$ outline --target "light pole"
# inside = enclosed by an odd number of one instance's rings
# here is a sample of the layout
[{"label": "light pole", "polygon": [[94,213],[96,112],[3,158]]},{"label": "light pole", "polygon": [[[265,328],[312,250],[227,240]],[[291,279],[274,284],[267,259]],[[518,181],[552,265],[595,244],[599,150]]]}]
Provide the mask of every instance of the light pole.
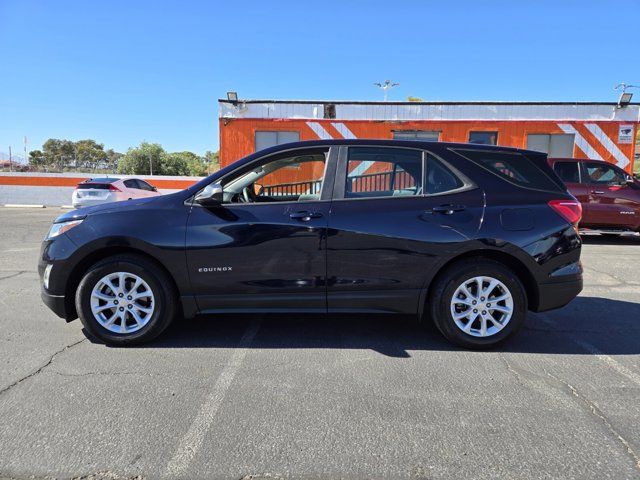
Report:
[{"label": "light pole", "polygon": [[373,84],[383,90],[384,94],[384,102],[387,102],[388,94],[388,90],[389,90],[394,87],[401,85],[398,83],[394,83],[393,84],[391,80],[385,80],[384,83],[375,83]]}]

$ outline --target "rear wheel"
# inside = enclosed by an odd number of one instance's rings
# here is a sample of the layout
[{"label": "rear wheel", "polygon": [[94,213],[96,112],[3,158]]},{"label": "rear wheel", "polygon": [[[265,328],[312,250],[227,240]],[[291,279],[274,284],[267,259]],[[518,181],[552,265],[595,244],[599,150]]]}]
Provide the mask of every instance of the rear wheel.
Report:
[{"label": "rear wheel", "polygon": [[163,270],[145,258],[133,255],[119,255],[102,260],[91,267],[81,281],[76,293],[76,308],[87,333],[111,345],[133,345],[149,341],[156,337],[168,327],[174,317],[176,296],[171,280]]},{"label": "rear wheel", "polygon": [[518,277],[504,265],[494,261],[479,259],[454,264],[438,277],[431,291],[429,302],[429,311],[435,324],[442,334],[452,343],[468,348],[480,349],[492,347],[502,342],[521,328],[526,316],[527,306],[526,294]]}]

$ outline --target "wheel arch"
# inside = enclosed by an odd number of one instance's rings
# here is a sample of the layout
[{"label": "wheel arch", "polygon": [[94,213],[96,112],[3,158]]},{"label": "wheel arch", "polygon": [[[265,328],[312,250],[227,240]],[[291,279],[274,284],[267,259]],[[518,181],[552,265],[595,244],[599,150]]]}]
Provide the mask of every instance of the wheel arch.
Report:
[{"label": "wheel arch", "polygon": [[[75,293],[83,277],[90,267],[96,263],[102,260],[115,255],[129,254],[143,258],[155,264],[157,267],[165,272],[171,280],[175,292],[181,292],[173,275],[159,260],[149,253],[134,247],[117,245],[119,246],[107,246],[92,251],[84,257],[74,266],[69,274],[66,284],[65,291],[65,310],[67,313],[67,322],[77,318],[77,313],[75,303]],[[179,302],[178,308],[182,308],[182,302]]]},{"label": "wheel arch", "polygon": [[424,289],[422,298],[419,305],[419,318],[422,319],[427,309],[426,306],[433,286],[441,275],[453,265],[459,262],[468,261],[472,259],[485,259],[495,261],[504,265],[515,273],[522,283],[525,290],[529,310],[535,310],[539,302],[539,292],[538,285],[533,275],[524,263],[514,255],[503,251],[487,249],[481,250],[471,250],[450,258],[439,267],[432,276],[426,289]]}]

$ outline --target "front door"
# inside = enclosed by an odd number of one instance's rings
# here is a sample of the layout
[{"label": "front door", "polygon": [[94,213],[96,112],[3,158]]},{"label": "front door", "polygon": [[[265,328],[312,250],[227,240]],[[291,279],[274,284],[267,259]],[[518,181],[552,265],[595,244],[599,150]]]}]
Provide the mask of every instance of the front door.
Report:
[{"label": "front door", "polygon": [[337,170],[327,240],[327,303],[330,313],[350,310],[415,314],[419,308],[419,298],[429,270],[441,255],[446,255],[455,243],[464,241],[478,230],[483,208],[483,196],[480,189],[464,184],[447,166],[432,155],[418,149],[374,146],[362,147],[341,147]]},{"label": "front door", "polygon": [[616,166],[603,162],[586,162],[584,166],[586,177],[589,182],[590,202],[589,223],[594,226],[604,228],[637,229],[640,224],[640,193],[634,186],[627,183],[627,174]]},{"label": "front door", "polygon": [[326,235],[330,201],[330,185],[325,185],[325,176],[330,156],[328,148],[300,149],[258,160],[238,173],[232,173],[221,179],[224,192],[223,205],[211,208],[193,205],[188,221],[186,244],[188,267],[192,286],[200,311],[204,313],[229,310],[258,311],[326,311]]}]

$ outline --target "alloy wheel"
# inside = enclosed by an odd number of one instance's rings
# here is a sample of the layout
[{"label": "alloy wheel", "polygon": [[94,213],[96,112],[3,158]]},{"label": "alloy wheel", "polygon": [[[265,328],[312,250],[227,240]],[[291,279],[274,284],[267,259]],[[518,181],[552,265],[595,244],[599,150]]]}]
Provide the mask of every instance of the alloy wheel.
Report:
[{"label": "alloy wheel", "polygon": [[127,272],[114,272],[104,276],[97,282],[92,291],[90,305],[95,320],[106,329],[114,333],[123,334],[128,334],[138,331],[148,323],[154,313],[155,301],[153,293],[147,282],[137,275]]},{"label": "alloy wheel", "polygon": [[487,276],[477,276],[464,281],[456,290],[451,300],[451,314],[457,327],[465,333],[475,337],[489,337],[498,333],[508,324],[513,314],[514,301],[511,293],[504,283],[495,278]]}]

